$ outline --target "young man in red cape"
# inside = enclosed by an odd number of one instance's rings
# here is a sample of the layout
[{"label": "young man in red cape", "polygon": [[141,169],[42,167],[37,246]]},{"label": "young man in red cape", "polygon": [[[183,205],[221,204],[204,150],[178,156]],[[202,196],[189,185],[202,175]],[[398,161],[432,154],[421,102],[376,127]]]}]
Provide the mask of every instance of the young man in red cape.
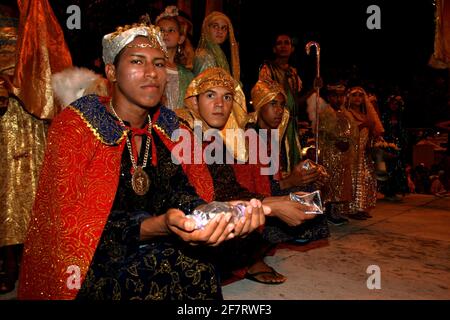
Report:
[{"label": "young man in red cape", "polygon": [[[201,204],[212,199],[211,178],[206,167],[202,165],[178,165],[172,161],[171,152],[177,141],[176,130],[180,126],[174,113],[160,104],[166,81],[165,67],[167,52],[159,29],[153,26],[135,25],[121,28],[103,38],[103,56],[107,78],[113,84],[112,97],[109,101],[94,95],[85,96],[70,104],[55,118],[49,131],[48,143],[31,222],[26,241],[19,283],[19,299],[199,299],[221,299],[221,291],[214,264],[208,257],[208,249],[234,237],[245,235],[264,224],[264,213],[259,202],[254,199],[246,209],[245,218],[234,223],[230,213],[218,215],[203,229],[197,230],[194,221],[185,216]],[[191,244],[205,244],[200,247]]]}]

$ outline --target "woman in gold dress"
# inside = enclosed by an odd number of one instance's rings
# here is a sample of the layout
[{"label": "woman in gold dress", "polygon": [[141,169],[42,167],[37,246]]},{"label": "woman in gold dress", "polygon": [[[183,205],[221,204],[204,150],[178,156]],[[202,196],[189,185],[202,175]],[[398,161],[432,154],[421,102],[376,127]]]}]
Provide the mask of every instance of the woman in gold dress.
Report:
[{"label": "woman in gold dress", "polygon": [[374,163],[371,156],[371,148],[374,140],[382,134],[384,130],[378,115],[370,101],[367,94],[363,88],[359,87],[353,87],[348,92],[346,106],[350,116],[355,125],[355,154],[352,166],[352,176],[353,186],[352,190],[353,196],[350,206],[352,214],[348,214],[350,218],[361,220],[371,218],[370,211],[376,204],[377,187],[374,169]]}]

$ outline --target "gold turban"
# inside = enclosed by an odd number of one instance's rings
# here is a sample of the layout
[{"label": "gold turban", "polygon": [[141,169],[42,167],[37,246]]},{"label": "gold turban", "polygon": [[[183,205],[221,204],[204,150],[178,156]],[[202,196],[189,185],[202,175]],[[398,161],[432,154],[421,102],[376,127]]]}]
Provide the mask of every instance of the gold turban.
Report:
[{"label": "gold turban", "polygon": [[[193,128],[195,120],[202,122],[204,132],[211,127],[203,120],[197,111],[197,108],[192,99],[202,93],[216,87],[224,87],[231,91],[233,95],[233,104],[231,112],[225,127],[219,132],[224,141],[229,151],[240,161],[246,161],[248,157],[246,145],[240,145],[245,142],[243,136],[247,113],[245,100],[245,96],[238,82],[227,72],[221,68],[211,68],[204,71],[194,78],[188,87],[185,96],[185,108],[179,109],[177,111],[178,116],[188,122],[191,128]],[[226,135],[227,129],[234,129],[234,135]]]},{"label": "gold turban", "polygon": [[[251,97],[253,105],[255,112],[251,113],[248,117],[248,123],[257,123],[258,119],[259,112],[262,106],[266,105],[266,104],[275,99],[278,94],[282,94],[287,102],[287,97],[285,92],[283,88],[276,82],[268,80],[258,80],[254,87],[252,88],[251,93]],[[278,128],[279,132],[279,142],[281,143],[283,136],[288,124],[289,118],[289,112],[286,107],[284,110],[282,120]]]},{"label": "gold turban", "polygon": [[134,24],[132,25],[127,25],[123,27],[118,27],[115,32],[105,35],[102,40],[103,52],[103,60],[105,64],[112,64],[115,58],[120,52],[125,47],[138,36],[146,37],[150,42],[150,47],[162,50],[167,58],[167,51],[166,46],[163,40],[163,36],[158,26],[151,25],[149,26],[145,24]]}]

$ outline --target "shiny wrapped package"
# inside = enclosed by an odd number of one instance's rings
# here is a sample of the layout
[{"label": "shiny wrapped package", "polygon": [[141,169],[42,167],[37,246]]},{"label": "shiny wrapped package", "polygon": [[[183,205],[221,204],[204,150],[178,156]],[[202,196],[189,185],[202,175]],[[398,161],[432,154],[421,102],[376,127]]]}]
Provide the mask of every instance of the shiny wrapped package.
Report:
[{"label": "shiny wrapped package", "polygon": [[196,229],[202,229],[214,218],[219,214],[225,215],[226,213],[231,212],[232,214],[232,218],[231,222],[237,223],[245,214],[246,205],[242,203],[236,205],[232,205],[228,203],[224,202],[213,201],[213,202],[201,205],[194,210],[192,214],[186,216],[195,221],[196,225]]},{"label": "shiny wrapped package", "polygon": [[303,169],[307,171],[317,167],[317,164],[314,162],[308,159],[304,161],[303,160],[302,169]]},{"label": "shiny wrapped package", "polygon": [[302,194],[290,193],[290,200],[293,201],[297,202],[301,204],[309,207],[310,209],[305,211],[306,214],[323,214],[323,209],[320,192],[321,191],[317,190],[316,191],[309,193]]}]

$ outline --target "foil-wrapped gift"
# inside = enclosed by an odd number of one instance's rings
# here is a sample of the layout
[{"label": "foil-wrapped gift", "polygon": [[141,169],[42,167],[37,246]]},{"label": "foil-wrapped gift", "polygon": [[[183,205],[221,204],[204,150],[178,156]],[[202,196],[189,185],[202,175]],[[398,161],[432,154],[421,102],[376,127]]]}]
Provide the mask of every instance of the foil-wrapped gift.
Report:
[{"label": "foil-wrapped gift", "polygon": [[302,169],[306,171],[307,171],[311,170],[315,168],[319,173],[320,174],[319,179],[322,183],[324,183],[328,182],[329,176],[324,166],[319,165],[312,161],[308,159],[302,162]]},{"label": "foil-wrapped gift", "polygon": [[323,214],[323,209],[320,192],[321,191],[317,190],[315,191],[310,193],[302,194],[290,193],[290,200],[293,201],[297,202],[301,204],[309,207],[309,210],[305,210],[305,214]]},{"label": "foil-wrapped gift", "polygon": [[245,215],[245,211],[246,205],[242,203],[235,205],[228,204],[230,203],[214,201],[209,203],[201,205],[194,210],[191,215],[187,215],[187,217],[195,221],[196,225],[196,229],[202,229],[215,217],[220,214],[224,215],[229,212],[233,213],[232,214],[232,222],[236,223]]},{"label": "foil-wrapped gift", "polygon": [[302,169],[303,169],[307,171],[317,167],[317,164],[314,162],[308,159],[304,161],[303,160]]}]

